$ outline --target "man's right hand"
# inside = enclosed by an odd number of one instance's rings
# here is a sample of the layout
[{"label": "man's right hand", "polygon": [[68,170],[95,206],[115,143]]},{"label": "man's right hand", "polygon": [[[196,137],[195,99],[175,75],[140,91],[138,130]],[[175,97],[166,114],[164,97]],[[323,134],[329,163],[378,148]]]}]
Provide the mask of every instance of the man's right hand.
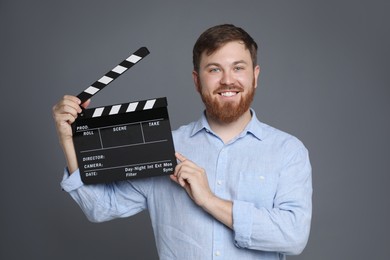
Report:
[{"label": "man's right hand", "polygon": [[68,169],[70,173],[74,171],[78,168],[76,157],[73,144],[71,124],[77,119],[78,113],[82,112],[80,105],[86,109],[90,103],[89,99],[85,103],[81,104],[81,101],[77,97],[69,95],[65,95],[52,109],[54,121],[55,121],[58,137],[66,158],[67,159]]}]

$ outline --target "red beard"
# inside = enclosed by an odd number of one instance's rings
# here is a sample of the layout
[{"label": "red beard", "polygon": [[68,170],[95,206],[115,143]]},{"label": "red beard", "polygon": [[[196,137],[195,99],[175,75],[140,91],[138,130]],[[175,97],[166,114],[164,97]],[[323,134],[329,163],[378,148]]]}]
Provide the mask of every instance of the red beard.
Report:
[{"label": "red beard", "polygon": [[[207,116],[219,122],[224,123],[231,123],[235,121],[241,117],[244,113],[248,111],[253,100],[255,94],[254,81],[253,86],[246,95],[242,95],[239,103],[230,102],[226,102],[220,103],[217,99],[213,98],[210,94],[207,94],[201,91],[201,97],[206,108],[206,112]],[[242,89],[242,87],[232,87],[230,88],[222,86],[217,90],[213,92],[215,93],[221,90],[238,89]],[[240,92],[241,94],[244,92]]]}]

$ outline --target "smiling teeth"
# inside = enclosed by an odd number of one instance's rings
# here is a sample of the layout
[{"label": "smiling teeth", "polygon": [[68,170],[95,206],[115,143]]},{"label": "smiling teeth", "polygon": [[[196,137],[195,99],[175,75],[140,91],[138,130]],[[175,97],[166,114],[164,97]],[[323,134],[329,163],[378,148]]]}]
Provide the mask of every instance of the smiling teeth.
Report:
[{"label": "smiling teeth", "polygon": [[229,97],[236,95],[236,92],[225,92],[221,93],[222,96]]}]

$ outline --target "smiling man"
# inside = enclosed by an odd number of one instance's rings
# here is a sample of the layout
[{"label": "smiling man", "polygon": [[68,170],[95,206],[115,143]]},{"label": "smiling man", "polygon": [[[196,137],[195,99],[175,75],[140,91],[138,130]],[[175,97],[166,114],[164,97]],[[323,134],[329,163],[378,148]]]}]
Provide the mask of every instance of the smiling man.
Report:
[{"label": "smiling man", "polygon": [[[253,99],[257,85],[257,80],[260,70],[259,66],[252,61],[251,55],[244,42],[237,40],[229,42],[218,48],[218,50],[210,54],[203,51],[200,58],[200,63],[198,69],[193,71],[193,76],[196,87],[206,107],[206,113],[209,123],[212,127],[224,126],[222,133],[226,131],[225,127],[236,125],[240,128],[236,130],[242,131],[244,126],[250,121],[251,115],[249,109]],[[233,136],[238,133],[232,132],[230,137],[235,137]],[[194,60],[196,64],[199,62]],[[193,66],[198,68],[198,65]]]},{"label": "smiling man", "polygon": [[81,111],[78,98],[71,96],[66,96],[52,108],[59,136],[68,164],[61,186],[74,198],[91,221],[99,222],[133,215],[143,210],[148,210],[150,215],[160,259],[284,259],[289,254],[298,254],[304,249],[309,236],[312,206],[311,201],[312,192],[311,169],[307,150],[298,139],[259,121],[254,110],[250,108],[254,96],[260,69],[257,63],[257,44],[242,28],[226,24],[209,28],[198,39],[193,50],[193,77],[196,89],[200,94],[206,108],[199,120],[181,127],[173,132],[176,155],[179,162],[172,175],[100,185],[84,185],[81,181],[73,146],[70,125]]}]

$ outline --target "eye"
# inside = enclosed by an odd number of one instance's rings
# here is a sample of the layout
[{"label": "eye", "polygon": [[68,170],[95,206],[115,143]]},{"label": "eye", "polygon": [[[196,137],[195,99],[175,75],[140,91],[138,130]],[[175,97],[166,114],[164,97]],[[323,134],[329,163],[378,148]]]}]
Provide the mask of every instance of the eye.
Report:
[{"label": "eye", "polygon": [[244,70],[244,67],[242,66],[235,66],[234,69],[236,71]]},{"label": "eye", "polygon": [[209,72],[220,72],[221,71],[220,68],[216,67],[213,67],[209,69]]}]

